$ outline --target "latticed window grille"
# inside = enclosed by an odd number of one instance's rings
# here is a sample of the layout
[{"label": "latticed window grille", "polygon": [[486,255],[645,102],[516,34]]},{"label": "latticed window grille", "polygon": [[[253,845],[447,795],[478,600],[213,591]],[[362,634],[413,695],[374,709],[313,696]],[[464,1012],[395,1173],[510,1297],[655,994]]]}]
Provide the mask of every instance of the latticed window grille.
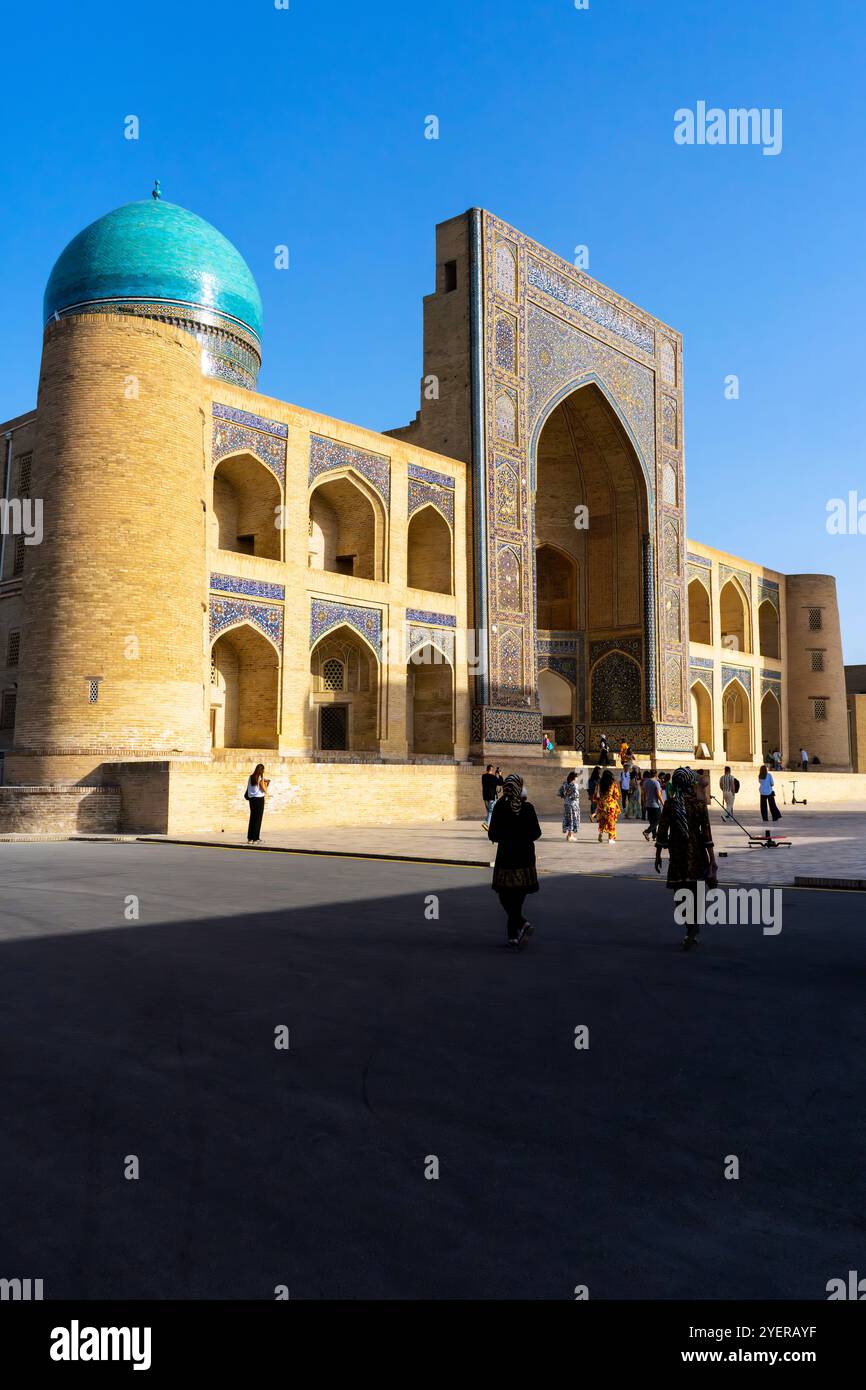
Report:
[{"label": "latticed window grille", "polygon": [[98,678],[88,678],[88,704],[94,704],[98,702],[99,694],[99,686],[100,682]]},{"label": "latticed window grille", "polygon": [[827,709],[828,701],[824,698],[815,698],[813,701],[813,713],[815,721],[825,721],[828,716]]},{"label": "latticed window grille", "polygon": [[348,746],[347,729],[347,707],[343,705],[324,705],[321,709],[321,746],[323,750],[338,751],[346,751]]},{"label": "latticed window grille", "polygon": [[0,728],[5,730],[14,728],[15,723],[17,692],[13,690],[3,692],[0,698]]},{"label": "latticed window grille", "polygon": [[824,661],[825,651],[816,649],[810,652],[810,668],[812,672],[823,672],[825,668]]},{"label": "latticed window grille", "polygon": [[324,662],[322,668],[322,686],[325,691],[342,691],[345,687],[345,669],[343,663],[334,657]]},{"label": "latticed window grille", "polygon": [[20,631],[16,630],[10,632],[8,637],[7,658],[7,666],[18,666],[20,657]]},{"label": "latticed window grille", "polygon": [[13,575],[16,576],[23,574],[25,549],[25,537],[20,535],[15,538],[15,543],[13,565]]},{"label": "latticed window grille", "polygon": [[210,682],[213,686],[218,684],[218,671],[215,654],[212,653],[210,663]]},{"label": "latticed window grille", "polygon": [[31,482],[32,454],[29,453],[20,457],[19,464],[18,495],[23,498],[30,495]]},{"label": "latticed window grille", "polygon": [[820,608],[810,608],[808,611],[808,627],[810,631],[818,631],[822,630],[823,624],[823,610]]}]

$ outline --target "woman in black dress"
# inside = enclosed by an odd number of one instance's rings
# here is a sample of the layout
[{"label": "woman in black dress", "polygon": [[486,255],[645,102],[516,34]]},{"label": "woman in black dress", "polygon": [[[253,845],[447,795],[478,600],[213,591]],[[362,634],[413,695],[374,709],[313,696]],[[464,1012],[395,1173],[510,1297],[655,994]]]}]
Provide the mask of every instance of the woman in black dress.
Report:
[{"label": "woman in black dress", "polygon": [[526,895],[539,891],[534,843],[542,835],[535,808],[523,795],[523,777],[511,773],[504,781],[501,797],[494,808],[488,833],[490,840],[497,844],[497,850],[492,885],[507,916],[508,945],[516,948],[521,946],[534,929],[523,916],[523,906]]},{"label": "woman in black dress", "polygon": [[707,888],[717,887],[717,866],[707,806],[699,797],[699,777],[692,769],[680,767],[672,776],[662,811],[656,839],[655,870],[661,873],[663,849],[668,849],[670,857],[667,878],[668,889],[687,890],[692,898],[692,921],[682,942],[683,948],[687,950],[697,943],[699,932],[697,917],[697,882],[703,880]]}]

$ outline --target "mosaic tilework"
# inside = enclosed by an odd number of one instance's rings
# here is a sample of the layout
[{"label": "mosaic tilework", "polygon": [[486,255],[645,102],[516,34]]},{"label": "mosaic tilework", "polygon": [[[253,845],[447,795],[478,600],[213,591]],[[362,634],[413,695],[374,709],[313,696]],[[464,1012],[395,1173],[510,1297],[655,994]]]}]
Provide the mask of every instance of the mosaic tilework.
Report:
[{"label": "mosaic tilework", "polygon": [[714,661],[710,658],[704,658],[691,656],[689,662],[690,666],[704,669],[713,670],[714,666]]},{"label": "mosaic tilework", "polygon": [[456,628],[456,616],[448,614],[441,614],[426,610],[406,609],[406,621],[420,623],[428,626],[449,627]]},{"label": "mosaic tilework", "polygon": [[515,399],[512,393],[505,391],[501,391],[496,395],[495,408],[495,425],[497,438],[506,442],[516,443],[517,439],[516,406]]},{"label": "mosaic tilework", "polygon": [[693,739],[694,735],[691,725],[662,724],[658,723],[655,730],[656,744],[658,751],[669,752],[684,752],[693,755],[694,751]]},{"label": "mosaic tilework", "polygon": [[671,653],[666,656],[664,669],[665,677],[665,695],[667,708],[674,713],[683,713],[683,664],[681,656],[676,653]]},{"label": "mosaic tilework", "polygon": [[367,640],[378,654],[381,649],[382,619],[382,610],[346,604],[326,599],[312,598],[311,605],[310,647],[312,647],[324,634],[336,627],[344,625],[354,629]]},{"label": "mosaic tilework", "polygon": [[614,638],[591,642],[589,649],[589,660],[592,667],[602,655],[612,651],[620,651],[629,655],[640,664],[642,657],[642,640],[639,636],[630,637]]},{"label": "mosaic tilework", "polygon": [[287,426],[229,407],[213,403],[213,430],[212,455],[214,466],[229,455],[245,452],[252,454],[269,469],[283,486],[285,481]]},{"label": "mosaic tilework", "polygon": [[502,314],[496,319],[495,334],[495,355],[496,365],[506,371],[514,373],[516,369],[516,322],[510,317]]},{"label": "mosaic tilework", "polygon": [[669,339],[662,337],[660,341],[660,367],[662,380],[671,385],[676,385],[676,349]]},{"label": "mosaic tilework", "polygon": [[705,567],[711,570],[712,566],[712,561],[705,557],[689,552],[688,553],[687,558],[689,563],[695,565]]},{"label": "mosaic tilework", "polygon": [[781,704],[781,692],[782,686],[781,673],[761,672],[761,698],[768,693],[775,693]]},{"label": "mosaic tilework", "polygon": [[493,481],[494,495],[494,513],[497,523],[501,526],[517,529],[521,528],[522,505],[520,481],[517,470],[507,459],[497,458],[494,467]]},{"label": "mosaic tilework", "polygon": [[672,398],[665,396],[662,403],[662,436],[665,443],[674,447],[678,445],[678,431],[677,404]]},{"label": "mosaic tilework", "polygon": [[521,564],[516,551],[508,545],[499,550],[497,562],[497,592],[499,608],[505,612],[521,612],[522,604]]},{"label": "mosaic tilework", "polygon": [[281,585],[251,579],[212,573],[210,577],[210,588],[214,590],[247,596],[281,601],[285,599],[285,588]]},{"label": "mosaic tilework", "polygon": [[496,244],[495,259],[495,282],[497,291],[513,300],[516,296],[516,249],[506,241],[500,240]]},{"label": "mosaic tilework", "polygon": [[651,499],[654,495],[655,457],[655,407],[653,374],[650,370],[537,306],[531,303],[527,309],[528,395],[527,410],[530,431],[534,433],[539,419],[549,402],[562,390],[589,380],[597,381],[620,409],[636,445]]},{"label": "mosaic tilework", "polygon": [[678,590],[669,585],[665,597],[665,628],[668,639],[673,642],[679,643],[682,639],[682,629],[680,599]]},{"label": "mosaic tilework", "polygon": [[647,712],[654,717],[658,706],[657,675],[657,661],[656,657],[657,643],[656,619],[655,578],[655,550],[651,536],[646,536],[644,542],[643,556],[644,572],[644,628],[646,635],[645,687]]},{"label": "mosaic tilework", "polygon": [[727,581],[732,578],[737,578],[742,585],[747,595],[751,599],[752,585],[752,580],[751,573],[747,571],[743,571],[727,565],[722,564],[719,568],[719,578],[720,588],[724,586]]},{"label": "mosaic tilework", "polygon": [[759,604],[766,601],[772,604],[778,615],[780,612],[780,599],[779,588],[777,584],[760,579],[757,580],[757,600]]},{"label": "mosaic tilework", "polygon": [[642,674],[640,666],[621,651],[615,650],[610,652],[592,666],[590,681],[590,704],[592,723],[640,719],[642,700]]},{"label": "mosaic tilework", "polygon": [[689,673],[689,682],[691,687],[699,681],[707,690],[712,697],[713,693],[714,677],[712,672],[707,672],[690,666]]},{"label": "mosaic tilework", "polygon": [[440,511],[452,527],[454,520],[454,494],[453,490],[445,488],[410,478],[408,484],[408,513],[409,517],[426,505],[432,505]]},{"label": "mosaic tilework", "polygon": [[734,680],[738,680],[751,698],[752,692],[752,672],[750,668],[743,668],[727,665],[723,665],[721,669],[722,677],[722,691]]},{"label": "mosaic tilework", "polygon": [[540,638],[536,639],[536,649],[539,657],[548,655],[565,654],[574,652],[578,644],[578,638],[576,634],[574,637]]},{"label": "mosaic tilework", "polygon": [[546,294],[645,351],[652,353],[655,347],[655,339],[652,331],[624,312],[578,284],[571,283],[530,257],[527,268],[527,283]]},{"label": "mosaic tilework", "polygon": [[228,628],[247,622],[265,634],[275,645],[280,652],[282,647],[283,621],[283,608],[232,598],[219,598],[212,595],[209,602],[209,612],[210,634],[212,641]]},{"label": "mosaic tilework", "polygon": [[472,739],[474,743],[482,742],[540,745],[542,738],[542,716],[540,710],[520,710],[512,708],[489,706],[477,706],[473,708],[472,723]]},{"label": "mosaic tilework", "polygon": [[409,478],[444,488],[455,489],[455,477],[409,462],[407,470]]},{"label": "mosaic tilework", "polygon": [[695,580],[701,584],[706,590],[708,594],[711,593],[711,570],[700,567],[690,562],[688,566],[688,581]]},{"label": "mosaic tilework", "polygon": [[347,445],[312,434],[310,448],[309,484],[325,472],[346,468],[352,468],[368,481],[381,496],[387,509],[390,504],[390,458]]},{"label": "mosaic tilework", "polygon": [[446,631],[436,628],[407,625],[405,651],[407,660],[418,650],[428,644],[444,655],[453,666],[455,658],[455,635],[453,631]]},{"label": "mosaic tilework", "polygon": [[539,672],[546,669],[550,670],[558,674],[568,681],[575,688],[577,684],[577,658],[560,656],[547,655],[539,657],[538,667]]},{"label": "mosaic tilework", "polygon": [[234,407],[230,407],[214,402],[212,413],[216,417],[246,427],[284,439],[288,439],[288,426],[278,421],[274,421]]}]

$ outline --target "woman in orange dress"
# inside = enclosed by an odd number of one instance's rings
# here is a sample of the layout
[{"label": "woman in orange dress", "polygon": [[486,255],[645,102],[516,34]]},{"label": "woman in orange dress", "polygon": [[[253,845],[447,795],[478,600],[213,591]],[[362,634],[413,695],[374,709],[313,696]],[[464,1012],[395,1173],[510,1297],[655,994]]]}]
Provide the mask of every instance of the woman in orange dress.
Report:
[{"label": "woman in orange dress", "polygon": [[608,834],[608,844],[615,842],[617,837],[616,829],[617,821],[622,809],[620,788],[612,772],[606,768],[599,782],[597,796],[597,807],[598,841],[602,843],[604,834]]}]

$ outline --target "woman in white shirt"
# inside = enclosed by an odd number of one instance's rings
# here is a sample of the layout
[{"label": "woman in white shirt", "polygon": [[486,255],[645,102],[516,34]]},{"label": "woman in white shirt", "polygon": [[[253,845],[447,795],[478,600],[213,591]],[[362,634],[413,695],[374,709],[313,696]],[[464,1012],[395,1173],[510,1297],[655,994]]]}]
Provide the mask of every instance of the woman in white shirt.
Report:
[{"label": "woman in white shirt", "polygon": [[776,803],[774,789],[774,780],[766,765],[761,765],[759,773],[759,786],[762,821],[768,821],[768,808],[774,822],[782,818]]},{"label": "woman in white shirt", "polygon": [[260,842],[260,834],[267,790],[269,781],[263,777],[265,769],[263,764],[258,764],[248,780],[245,792],[245,797],[249,804],[249,820],[247,842],[256,844]]}]

